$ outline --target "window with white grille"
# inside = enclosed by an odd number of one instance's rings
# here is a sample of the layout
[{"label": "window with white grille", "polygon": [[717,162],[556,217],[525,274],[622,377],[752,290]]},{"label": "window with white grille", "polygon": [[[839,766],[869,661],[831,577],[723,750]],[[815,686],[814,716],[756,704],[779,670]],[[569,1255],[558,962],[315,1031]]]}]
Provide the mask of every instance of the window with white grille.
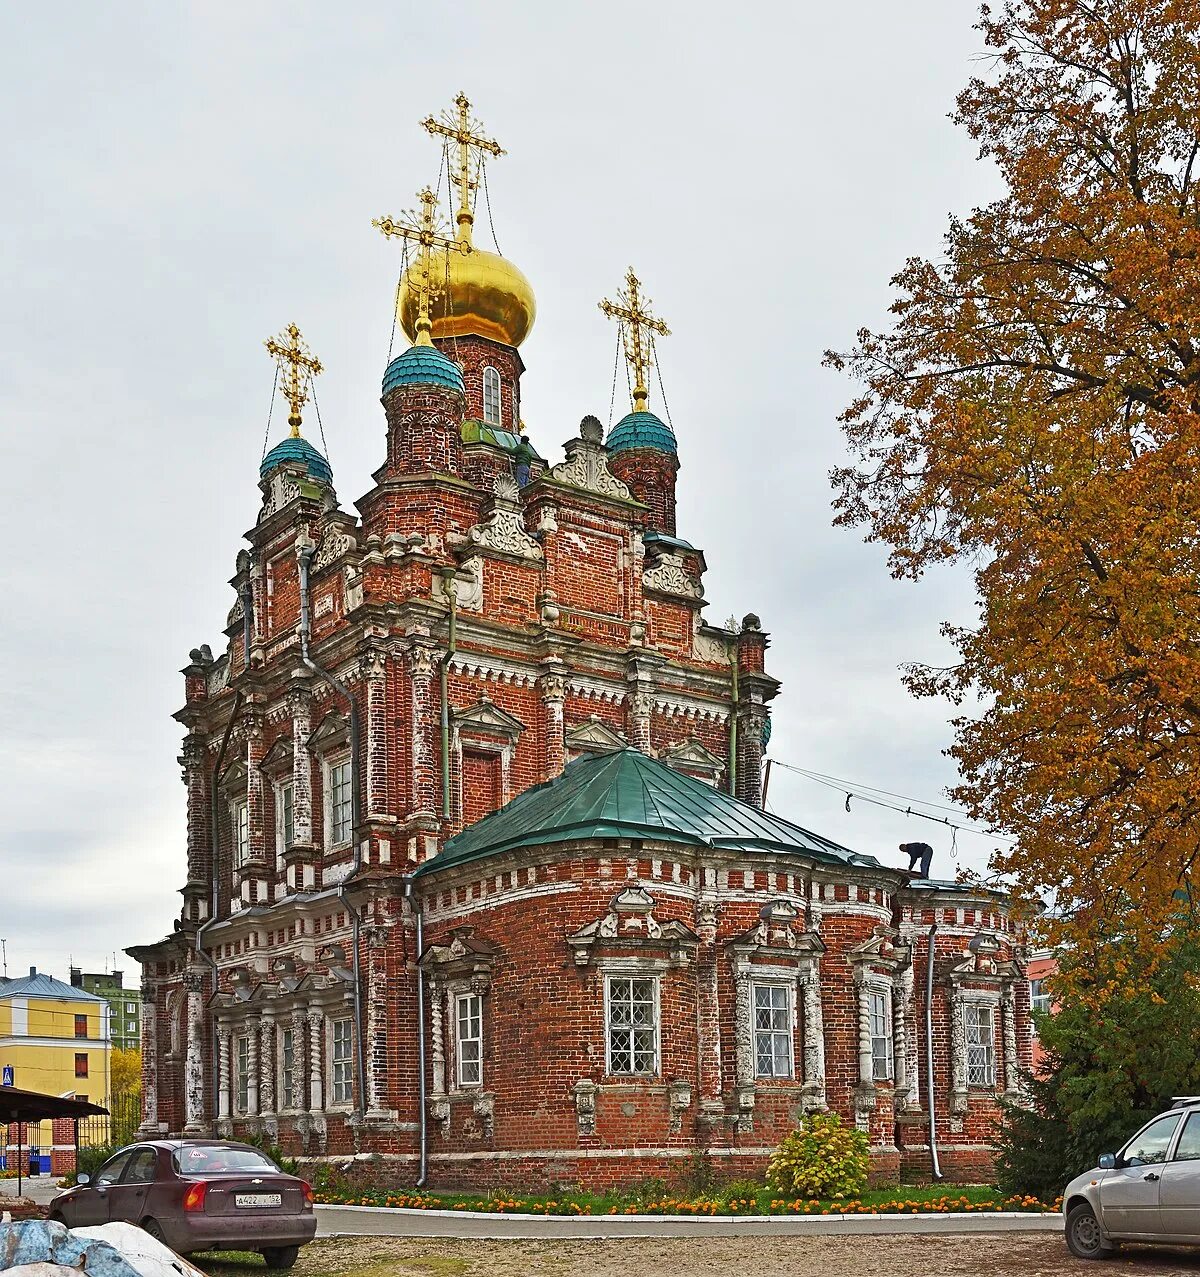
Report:
[{"label": "window with white grille", "polygon": [[479,1087],[482,1083],[482,996],[477,993],[459,994],[455,1000],[455,1032],[457,1079],[459,1088]]},{"label": "window with white grille", "polygon": [[753,988],[754,1010],[754,1043],[757,1077],[791,1078],[793,1074],[793,1051],[791,990],[788,986],[756,984]]},{"label": "window with white grille", "polygon": [[295,1036],[293,1028],[285,1028],[281,1030],[280,1043],[280,1108],[290,1108],[293,1104],[293,1094],[295,1051]]},{"label": "window with white grille", "polygon": [[892,1023],[890,993],[885,990],[871,989],[868,995],[869,1000],[868,1013],[872,1053],[872,1078],[876,1081],[892,1080],[894,1072]]},{"label": "window with white grille", "polygon": [[654,1076],[658,1071],[658,982],[655,977],[609,976],[606,981],[608,1073],[615,1075]]},{"label": "window with white grille", "polygon": [[498,371],[491,367],[486,367],[483,372],[483,419],[486,425],[501,426],[501,380]]},{"label": "window with white grille", "polygon": [[1031,1010],[1043,1014],[1049,1014],[1051,1009],[1051,997],[1044,981],[1040,979],[1034,979],[1030,981],[1031,993]]},{"label": "window with white grille", "polygon": [[332,1022],[331,1064],[332,1100],[335,1104],[352,1102],[353,1095],[352,1044],[352,1021],[348,1019]]},{"label": "window with white grille", "polygon": [[234,1039],[235,1065],[234,1069],[236,1098],[235,1102],[236,1112],[244,1114],[248,1112],[249,1102],[249,1036],[239,1036]]},{"label": "window with white grille", "polygon": [[348,758],[328,765],[329,845],[340,845],[350,842],[352,834],[352,810],[351,765]]},{"label": "window with white grille", "polygon": [[234,867],[240,867],[246,863],[249,853],[248,803],[244,802],[237,802],[233,808],[234,850]]},{"label": "window with white grille", "polygon": [[967,1004],[964,1008],[965,1030],[967,1053],[967,1080],[969,1086],[982,1087],[993,1087],[995,1083],[994,1021],[992,1007],[978,1004]]}]

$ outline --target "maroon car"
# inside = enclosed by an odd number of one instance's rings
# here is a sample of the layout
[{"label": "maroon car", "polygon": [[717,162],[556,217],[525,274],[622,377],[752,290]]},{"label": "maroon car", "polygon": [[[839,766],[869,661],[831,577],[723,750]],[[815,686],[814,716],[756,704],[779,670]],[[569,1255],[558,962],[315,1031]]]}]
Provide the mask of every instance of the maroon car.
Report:
[{"label": "maroon car", "polygon": [[99,1225],[112,1221],[133,1222],[180,1254],[213,1249],[258,1250],[269,1268],[286,1269],[295,1264],[300,1246],[314,1237],[316,1225],[311,1185],[283,1172],[260,1150],[245,1144],[211,1140],[153,1140],[126,1147],[109,1159],[92,1178],[82,1174],[78,1185],[58,1195],[51,1204],[50,1217],[72,1227]]}]

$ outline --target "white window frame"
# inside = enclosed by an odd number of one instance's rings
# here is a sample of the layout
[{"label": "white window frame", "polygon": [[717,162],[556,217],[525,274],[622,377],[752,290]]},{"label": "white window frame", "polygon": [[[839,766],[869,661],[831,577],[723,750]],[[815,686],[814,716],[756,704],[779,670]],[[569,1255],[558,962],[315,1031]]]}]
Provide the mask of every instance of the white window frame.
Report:
[{"label": "white window frame", "polygon": [[895,1077],[894,1042],[894,1027],[891,988],[883,985],[869,985],[867,989],[868,1009],[868,1028],[871,1042],[872,1082],[892,1082]]},{"label": "white window frame", "polygon": [[[996,1058],[995,1045],[996,1023],[995,1008],[991,1003],[965,1002],[962,1010],[967,1087],[995,1089],[996,1083]],[[972,1060],[972,1048],[984,1052],[980,1067]],[[985,1032],[980,1022],[981,1013],[986,1015],[987,1027]]]},{"label": "white window frame", "polygon": [[[324,796],[326,843],[328,849],[348,847],[353,839],[353,771],[349,752],[331,757],[324,762]],[[345,837],[337,837],[335,804],[334,797],[334,773],[346,767],[346,797],[344,801],[345,819]]]},{"label": "white window frame", "polygon": [[1051,994],[1045,990],[1045,980],[1041,977],[1030,979],[1030,1003],[1032,1012],[1048,1015],[1051,1011]]},{"label": "white window frame", "polygon": [[337,1106],[351,1105],[353,1101],[354,1071],[353,1065],[354,1055],[353,1020],[347,1017],[329,1021],[329,1050],[330,1103]]},{"label": "white window frame", "polygon": [[[494,427],[502,427],[502,381],[499,371],[493,367],[487,366],[483,369],[482,378],[482,411],[484,424]],[[492,397],[494,392],[494,416],[489,414],[489,403]]]},{"label": "white window frame", "polygon": [[240,868],[246,864],[249,859],[249,811],[248,800],[244,798],[235,801],[231,807],[231,815],[233,842],[233,868]]},{"label": "white window frame", "polygon": [[250,1078],[249,1055],[250,1041],[249,1036],[245,1033],[234,1036],[233,1043],[234,1102],[236,1113],[247,1114],[249,1109],[249,1090]]},{"label": "white window frame", "polygon": [[[604,1016],[606,1073],[610,1076],[647,1079],[658,1078],[661,1074],[661,1018],[660,977],[656,974],[638,970],[618,970],[606,971],[604,979]],[[613,1025],[613,985],[618,982],[645,982],[651,985],[651,994],[653,1046],[652,1068],[648,1070],[629,1069],[618,1072],[613,1068],[613,1033],[633,1026]],[[631,1063],[636,1064],[636,1051],[630,1039]]]},{"label": "white window frame", "polygon": [[294,1026],[282,1025],[280,1029],[279,1048],[279,1067],[277,1083],[279,1088],[280,1100],[278,1106],[280,1110],[289,1109],[293,1106],[293,1090],[294,1072],[296,1065],[296,1035]]},{"label": "white window frame", "polygon": [[[483,994],[468,991],[457,993],[454,998],[454,1023],[455,1075],[457,1088],[461,1090],[477,1090],[483,1086]],[[464,1033],[464,1006],[467,1010],[467,1029],[475,1031]],[[475,1047],[473,1052],[466,1051],[466,1047]],[[473,1060],[466,1058],[473,1053]]]},{"label": "white window frame", "polygon": [[[759,1079],[792,1079],[795,1075],[795,1000],[793,986],[779,981],[754,981],[751,987],[751,1027],[755,1077]],[[775,1024],[766,1029],[759,1027],[758,1018],[760,1009],[770,1009],[773,1018],[781,1008],[774,1005],[775,995],[781,992],[784,996],[784,1028]],[[776,1039],[785,1039],[787,1048],[787,1066],[785,1072],[777,1072],[775,1067],[778,1062],[775,1050]],[[762,1071],[761,1064],[763,1053],[760,1047],[760,1038],[769,1038],[771,1066],[770,1071]],[[771,992],[771,1007],[759,1008],[759,992]]]},{"label": "white window frame", "polygon": [[[294,840],[294,781],[290,777],[277,783],[275,788],[276,802],[276,838],[278,853],[283,854]],[[289,820],[288,810],[289,805],[291,809]]]}]

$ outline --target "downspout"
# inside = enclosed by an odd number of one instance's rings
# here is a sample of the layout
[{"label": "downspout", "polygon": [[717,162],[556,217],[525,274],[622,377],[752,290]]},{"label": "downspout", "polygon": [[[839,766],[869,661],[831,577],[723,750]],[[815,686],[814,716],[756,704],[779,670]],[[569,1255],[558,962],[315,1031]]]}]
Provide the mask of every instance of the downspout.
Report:
[{"label": "downspout", "polygon": [[[206,929],[216,921],[219,904],[219,855],[220,851],[218,786],[230,740],[244,699],[244,688],[236,689],[234,701],[210,779],[210,848],[211,864],[210,887],[210,907],[208,919],[199,926],[195,934],[195,951],[213,969],[215,993],[219,967],[203,947],[202,938]],[[244,584],[241,593],[243,609],[243,673],[249,670],[253,614],[253,591],[248,579]],[[210,1013],[210,1028],[214,1050],[214,1066],[211,1071],[213,1123],[218,1120],[219,1106],[219,1067],[215,1060],[216,1032],[216,1010]]]},{"label": "downspout", "polygon": [[[353,866],[351,877],[361,869],[362,859],[360,832],[362,820],[360,793],[359,759],[361,735],[361,725],[357,702],[344,683],[314,661],[309,654],[310,625],[309,602],[309,567],[315,548],[312,544],[301,544],[296,547],[299,573],[301,661],[307,668],[327,683],[347,701],[349,706],[350,734],[351,798]],[[361,988],[360,954],[361,916],[351,904],[343,881],[339,886],[339,897],[351,919],[353,956],[352,963],[353,985],[355,1060],[357,1079],[358,1110],[361,1114],[366,1108],[366,1080]]]},{"label": "downspout", "polygon": [[937,927],[936,922],[930,926],[928,934],[925,1008],[925,1023],[927,1074],[927,1092],[929,1108],[929,1146],[932,1178],[936,1182],[943,1178],[940,1167],[937,1149],[935,1074],[933,1050],[933,1019],[932,1012],[934,953],[934,943]]},{"label": "downspout", "polygon": [[448,681],[449,666],[456,651],[456,582],[452,569],[445,572],[442,579],[448,603],[448,628],[447,653],[440,667],[441,758],[443,802],[443,818],[448,822],[451,818],[450,766],[449,751],[449,704]]},{"label": "downspout", "polygon": [[415,947],[416,951],[417,1033],[418,1061],[419,1145],[419,1176],[414,1187],[421,1188],[425,1186],[428,1176],[428,1130],[426,1086],[425,1003],[424,973],[420,965],[420,959],[423,953],[423,914],[420,900],[415,891],[413,876],[405,876],[405,892],[415,916],[416,926]]},{"label": "downspout", "polygon": [[739,696],[738,675],[738,652],[736,637],[731,647],[731,672],[732,686],[729,743],[729,794],[736,797],[737,775],[737,712]]}]

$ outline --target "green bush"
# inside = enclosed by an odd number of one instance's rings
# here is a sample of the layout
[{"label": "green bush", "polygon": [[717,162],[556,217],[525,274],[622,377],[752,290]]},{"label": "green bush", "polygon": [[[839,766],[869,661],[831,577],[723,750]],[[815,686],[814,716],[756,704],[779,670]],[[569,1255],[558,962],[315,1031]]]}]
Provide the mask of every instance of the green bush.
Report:
[{"label": "green bush", "polygon": [[867,1134],[854,1127],[845,1127],[837,1113],[819,1112],[806,1115],[798,1128],[786,1137],[772,1156],[767,1171],[767,1184],[773,1190],[789,1197],[835,1199],[859,1196],[867,1187],[869,1168],[869,1142]]},{"label": "green bush", "polygon": [[760,1182],[749,1179],[735,1179],[724,1184],[721,1191],[721,1199],[725,1202],[736,1200],[744,1200],[755,1199],[765,1186]]}]

